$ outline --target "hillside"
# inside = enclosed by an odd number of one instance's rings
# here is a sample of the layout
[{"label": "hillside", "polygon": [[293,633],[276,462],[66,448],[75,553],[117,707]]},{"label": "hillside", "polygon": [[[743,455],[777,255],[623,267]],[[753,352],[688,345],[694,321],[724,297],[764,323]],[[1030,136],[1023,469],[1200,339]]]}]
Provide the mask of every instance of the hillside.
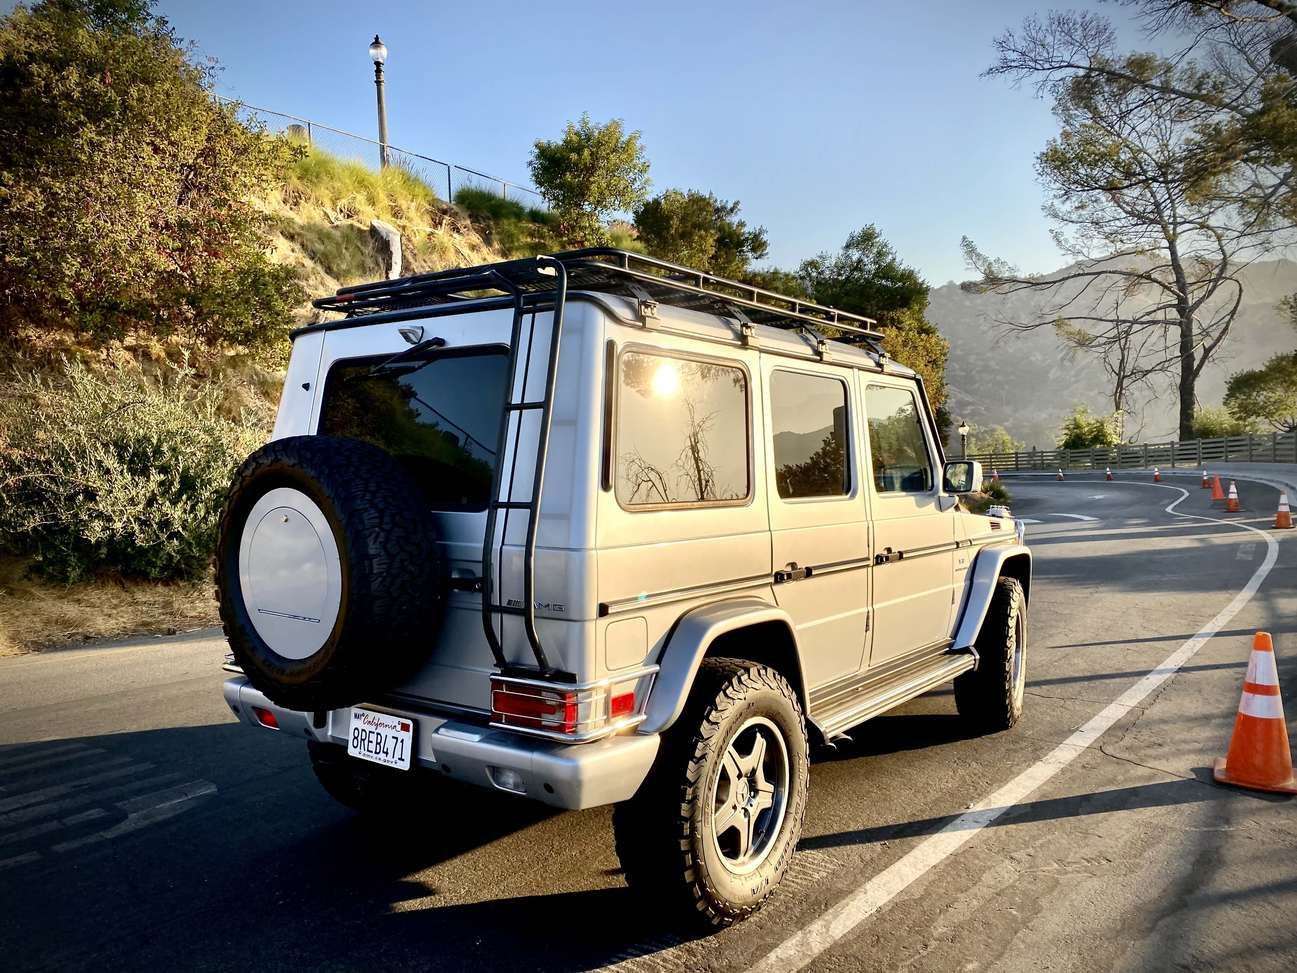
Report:
[{"label": "hillside", "polygon": [[[931,290],[928,317],[951,343],[947,375],[951,414],[977,425],[1003,425],[1014,437],[1030,445],[1052,448],[1059,425],[1076,404],[1083,403],[1098,413],[1109,411],[1106,375],[1096,360],[1069,353],[1050,328],[1028,333],[1007,332],[997,321],[1031,319],[1050,302],[1046,293],[1024,292],[1007,296],[966,293],[954,281]],[[1225,351],[1205,369],[1198,391],[1201,404],[1219,405],[1230,373],[1257,366],[1274,354],[1293,349],[1297,337],[1277,302],[1297,290],[1297,261],[1277,260],[1257,263],[1244,271],[1245,296]],[[1142,398],[1127,434],[1147,441],[1176,437],[1176,396],[1170,385]]]}]

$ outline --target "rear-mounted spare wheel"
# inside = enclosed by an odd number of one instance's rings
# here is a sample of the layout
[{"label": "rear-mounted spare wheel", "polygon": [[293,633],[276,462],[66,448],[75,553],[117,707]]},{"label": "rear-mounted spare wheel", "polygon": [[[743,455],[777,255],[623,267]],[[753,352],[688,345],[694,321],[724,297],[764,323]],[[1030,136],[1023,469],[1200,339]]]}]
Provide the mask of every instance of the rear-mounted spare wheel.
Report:
[{"label": "rear-mounted spare wheel", "polygon": [[422,661],[442,612],[444,580],[429,506],[415,483],[394,458],[375,445],[351,439],[309,435],[275,441],[254,452],[236,473],[221,521],[217,553],[217,592],[223,625],[236,660],[253,686],[280,705],[299,710],[334,708],[364,701],[402,681]]}]

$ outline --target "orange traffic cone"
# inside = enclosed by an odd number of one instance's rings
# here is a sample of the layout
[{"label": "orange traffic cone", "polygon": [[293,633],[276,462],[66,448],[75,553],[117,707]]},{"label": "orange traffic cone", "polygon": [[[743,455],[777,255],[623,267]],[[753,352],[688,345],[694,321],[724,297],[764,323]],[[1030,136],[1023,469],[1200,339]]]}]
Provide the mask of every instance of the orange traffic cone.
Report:
[{"label": "orange traffic cone", "polygon": [[1155,466],[1153,474],[1153,482],[1161,482],[1160,470]]},{"label": "orange traffic cone", "polygon": [[1207,471],[1204,468],[1202,475],[1201,488],[1206,489],[1210,489],[1211,485]]},{"label": "orange traffic cone", "polygon": [[1212,481],[1212,494],[1211,501],[1225,500],[1225,495],[1221,484],[1220,475],[1215,475]]},{"label": "orange traffic cone", "polygon": [[1238,512],[1240,508],[1237,490],[1235,482],[1231,480],[1227,499],[1226,500],[1225,510],[1228,512]]},{"label": "orange traffic cone", "polygon": [[1056,476],[1056,480],[1061,481],[1064,479],[1063,473],[1060,467]]},{"label": "orange traffic cone", "polygon": [[1294,525],[1293,522],[1286,492],[1281,492],[1276,516],[1275,529],[1292,529]]},{"label": "orange traffic cone", "polygon": [[1105,478],[1107,481],[1111,481],[1114,479],[1110,468],[1106,468],[1106,473]]},{"label": "orange traffic cone", "polygon": [[1214,767],[1214,780],[1246,788],[1297,795],[1297,782],[1294,778],[1292,760],[1283,712],[1272,640],[1268,632],[1256,632],[1255,638],[1227,756],[1216,761]]}]

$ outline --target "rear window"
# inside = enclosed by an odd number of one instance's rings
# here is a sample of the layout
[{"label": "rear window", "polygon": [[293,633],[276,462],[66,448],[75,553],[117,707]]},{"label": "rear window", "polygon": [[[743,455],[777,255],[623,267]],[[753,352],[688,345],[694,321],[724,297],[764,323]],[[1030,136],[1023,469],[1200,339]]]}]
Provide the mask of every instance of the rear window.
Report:
[{"label": "rear window", "polygon": [[324,393],[319,424],[319,434],[357,439],[379,445],[401,461],[423,490],[432,506],[444,509],[483,510],[487,505],[497,459],[496,451],[500,420],[505,401],[508,357],[504,348],[465,352],[441,352],[384,366],[387,357],[345,360],[331,368]]}]

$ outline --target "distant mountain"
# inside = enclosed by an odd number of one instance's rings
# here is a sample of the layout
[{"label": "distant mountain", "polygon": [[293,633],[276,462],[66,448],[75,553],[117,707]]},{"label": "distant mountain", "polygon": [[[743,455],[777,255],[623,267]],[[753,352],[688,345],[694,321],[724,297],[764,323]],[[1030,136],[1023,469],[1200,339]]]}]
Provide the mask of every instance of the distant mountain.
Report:
[{"label": "distant mountain", "polygon": [[[979,426],[1003,425],[1016,439],[1044,448],[1052,448],[1060,424],[1076,404],[1084,403],[1100,414],[1110,409],[1106,373],[1094,358],[1069,352],[1049,327],[1026,333],[1011,332],[996,323],[1002,319],[1032,321],[1041,309],[1057,301],[1046,292],[1027,291],[1007,296],[965,293],[954,281],[931,291],[928,317],[952,344],[947,372],[950,414]],[[1244,271],[1244,300],[1223,351],[1207,366],[1198,384],[1198,399],[1204,405],[1220,405],[1227,379],[1233,372],[1257,366],[1274,354],[1297,347],[1297,336],[1277,302],[1297,290],[1297,261],[1276,260],[1256,263]],[[1126,433],[1145,441],[1173,439],[1177,429],[1177,401],[1174,385],[1168,382],[1151,396],[1143,396]],[[1168,328],[1167,341],[1174,344],[1177,334]]]},{"label": "distant mountain", "polygon": [[810,458],[820,447],[832,431],[832,426],[827,426],[822,429],[803,433],[797,433],[786,431],[777,433],[772,437],[775,450],[780,460],[780,465],[801,464]]}]

